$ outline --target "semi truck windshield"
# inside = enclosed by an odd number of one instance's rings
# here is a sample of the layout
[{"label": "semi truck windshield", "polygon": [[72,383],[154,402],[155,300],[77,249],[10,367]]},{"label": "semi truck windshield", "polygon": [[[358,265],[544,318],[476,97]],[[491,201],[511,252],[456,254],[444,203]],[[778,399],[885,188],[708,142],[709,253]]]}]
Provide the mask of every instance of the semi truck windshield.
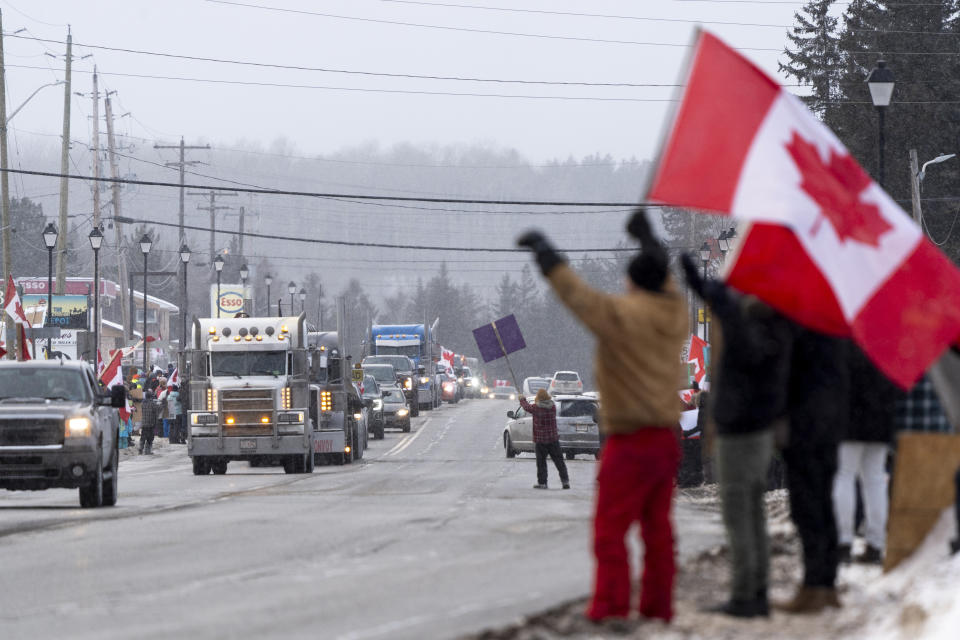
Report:
[{"label": "semi truck windshield", "polygon": [[241,352],[217,352],[212,355],[212,376],[240,376],[271,375],[275,376],[286,375],[286,351],[243,351]]}]

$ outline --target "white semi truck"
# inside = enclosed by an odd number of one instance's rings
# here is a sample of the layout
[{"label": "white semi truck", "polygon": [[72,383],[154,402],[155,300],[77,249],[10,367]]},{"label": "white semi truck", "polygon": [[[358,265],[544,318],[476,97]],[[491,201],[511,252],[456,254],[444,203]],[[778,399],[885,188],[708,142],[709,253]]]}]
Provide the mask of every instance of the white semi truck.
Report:
[{"label": "white semi truck", "polygon": [[287,473],[312,473],[314,466],[314,428],[310,421],[305,316],[295,317],[223,318],[196,319],[194,323],[189,379],[190,407],[188,414],[188,453],[192,460],[194,475],[225,474],[229,463],[234,460],[248,461],[253,465],[280,461]]}]

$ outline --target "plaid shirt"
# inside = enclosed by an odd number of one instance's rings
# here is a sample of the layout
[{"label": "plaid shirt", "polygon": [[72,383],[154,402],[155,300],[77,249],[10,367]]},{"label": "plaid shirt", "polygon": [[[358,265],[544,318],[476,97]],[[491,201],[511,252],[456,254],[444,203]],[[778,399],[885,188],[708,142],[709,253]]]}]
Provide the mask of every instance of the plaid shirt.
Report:
[{"label": "plaid shirt", "polygon": [[904,430],[949,433],[953,431],[944,413],[932,384],[927,377],[923,377],[902,399],[897,401],[897,429]]},{"label": "plaid shirt", "polygon": [[551,404],[550,408],[544,408],[526,401],[524,397],[520,395],[519,400],[523,409],[532,415],[533,425],[533,439],[534,443],[549,443],[559,441],[556,417],[556,404]]}]

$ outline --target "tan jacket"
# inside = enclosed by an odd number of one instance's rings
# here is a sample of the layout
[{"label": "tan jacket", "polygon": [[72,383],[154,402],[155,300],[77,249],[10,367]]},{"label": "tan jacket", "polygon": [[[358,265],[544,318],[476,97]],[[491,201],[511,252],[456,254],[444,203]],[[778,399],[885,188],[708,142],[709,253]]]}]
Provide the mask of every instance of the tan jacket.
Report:
[{"label": "tan jacket", "polygon": [[601,401],[602,428],[608,434],[629,433],[646,426],[673,427],[678,424],[680,409],[676,388],[681,375],[681,348],[687,333],[687,309],[684,299],[676,290],[669,275],[663,293],[639,290],[617,295],[608,294],[591,288],[565,264],[551,270],[549,280],[559,298],[597,338],[596,349],[595,374]]}]

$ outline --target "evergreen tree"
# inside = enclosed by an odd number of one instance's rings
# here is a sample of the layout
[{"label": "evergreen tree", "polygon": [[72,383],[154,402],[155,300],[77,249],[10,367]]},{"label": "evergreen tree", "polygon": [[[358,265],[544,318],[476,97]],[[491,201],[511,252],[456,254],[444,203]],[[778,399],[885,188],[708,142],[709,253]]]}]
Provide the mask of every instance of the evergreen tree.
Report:
[{"label": "evergreen tree", "polygon": [[788,63],[778,63],[780,72],[796,79],[799,83],[810,87],[810,94],[803,99],[818,116],[824,117],[837,94],[837,81],[842,63],[837,32],[838,18],[829,13],[834,0],[809,0],[795,15],[796,24],[786,35],[792,45],[783,49]]}]

